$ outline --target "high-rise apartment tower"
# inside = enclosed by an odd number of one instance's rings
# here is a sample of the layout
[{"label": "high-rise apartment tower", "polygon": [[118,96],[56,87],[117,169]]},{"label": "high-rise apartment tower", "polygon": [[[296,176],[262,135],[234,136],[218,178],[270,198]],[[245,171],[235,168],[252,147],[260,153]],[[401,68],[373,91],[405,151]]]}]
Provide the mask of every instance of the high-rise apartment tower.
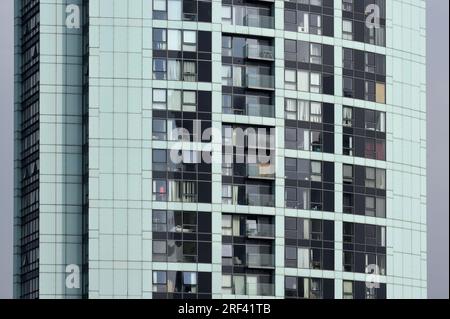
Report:
[{"label": "high-rise apartment tower", "polygon": [[[426,207],[426,55],[425,0],[15,0],[15,127],[14,292],[16,298],[425,298],[427,294]],[[270,162],[248,160],[257,148],[270,155]],[[271,138],[256,143],[250,132],[272,132]],[[180,149],[181,161],[174,161],[174,150]],[[212,162],[204,159],[212,150]],[[214,134],[198,135],[210,129]],[[173,129],[184,129],[179,135]]]}]

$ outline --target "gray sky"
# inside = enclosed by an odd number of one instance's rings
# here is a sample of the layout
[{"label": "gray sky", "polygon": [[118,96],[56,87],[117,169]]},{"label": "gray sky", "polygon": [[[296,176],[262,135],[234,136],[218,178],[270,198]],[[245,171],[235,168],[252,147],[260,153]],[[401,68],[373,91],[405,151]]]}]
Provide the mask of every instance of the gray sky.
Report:
[{"label": "gray sky", "polygon": [[[449,113],[449,98],[448,94],[449,80],[449,46],[448,42],[449,18],[449,1],[443,0],[427,0],[428,10],[428,110],[428,144],[428,178],[428,206],[429,286],[429,298],[449,298],[449,203],[448,199],[449,187],[449,127],[448,123]],[[0,5],[0,177],[0,298],[10,298],[12,294],[12,194],[12,145],[13,119],[12,115],[13,105],[12,99],[13,87],[13,0],[1,0]]]}]

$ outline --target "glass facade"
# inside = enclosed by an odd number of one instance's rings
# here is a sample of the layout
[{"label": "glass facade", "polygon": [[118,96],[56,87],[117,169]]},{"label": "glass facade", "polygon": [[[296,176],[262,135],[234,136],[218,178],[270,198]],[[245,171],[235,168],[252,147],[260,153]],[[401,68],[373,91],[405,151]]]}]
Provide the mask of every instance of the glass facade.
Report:
[{"label": "glass facade", "polygon": [[[320,299],[341,299],[426,298],[426,208],[425,1],[377,0],[292,0],[288,1],[182,0],[89,0],[52,3],[29,0],[15,1],[16,31],[15,56],[15,298],[241,298],[246,297]],[[65,280],[75,268],[80,282]],[[253,139],[252,132],[270,134],[270,138]],[[264,155],[251,162],[259,151]],[[75,23],[79,12],[80,26]]]}]

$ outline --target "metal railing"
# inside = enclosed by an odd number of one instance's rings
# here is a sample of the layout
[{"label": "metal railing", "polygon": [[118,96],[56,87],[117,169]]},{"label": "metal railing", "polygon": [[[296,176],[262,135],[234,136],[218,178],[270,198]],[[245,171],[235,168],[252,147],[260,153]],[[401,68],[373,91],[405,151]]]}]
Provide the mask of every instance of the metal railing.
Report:
[{"label": "metal railing", "polygon": [[275,195],[263,194],[247,194],[247,205],[250,206],[275,207],[274,206]]},{"label": "metal railing", "polygon": [[247,176],[251,178],[274,179],[275,179],[275,167],[273,163],[271,164],[260,164],[256,163],[254,164],[247,164]]},{"label": "metal railing", "polygon": [[243,20],[244,26],[255,27],[264,28],[268,28],[273,29],[274,27],[274,18],[275,17],[258,15],[249,14],[245,16]]},{"label": "metal railing", "polygon": [[247,88],[266,89],[273,90],[274,88],[274,76],[272,75],[251,74],[250,74],[246,74],[246,84]]},{"label": "metal railing", "polygon": [[245,49],[246,53],[246,57],[252,59],[274,60],[275,58],[275,54],[274,47],[272,46],[253,44],[247,44]]},{"label": "metal railing", "polygon": [[248,237],[259,237],[270,238],[274,238],[275,234],[275,226],[272,224],[264,224],[258,223],[258,224],[250,226],[251,225],[247,225],[246,232]]},{"label": "metal railing", "polygon": [[274,284],[266,283],[247,283],[246,288],[246,295],[253,296],[273,296],[274,294],[275,289],[274,288]]},{"label": "metal railing", "polygon": [[273,268],[274,266],[274,255],[272,254],[264,254],[248,253],[247,256],[247,266],[251,268]]}]

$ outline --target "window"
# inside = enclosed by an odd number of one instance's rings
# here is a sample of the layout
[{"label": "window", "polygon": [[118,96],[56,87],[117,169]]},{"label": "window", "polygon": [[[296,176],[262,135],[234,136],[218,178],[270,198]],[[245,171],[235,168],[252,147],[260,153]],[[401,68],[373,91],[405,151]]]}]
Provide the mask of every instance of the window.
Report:
[{"label": "window", "polygon": [[385,218],[386,216],[386,200],[383,198],[376,197],[376,217],[381,218]]},{"label": "window", "polygon": [[353,12],[353,0],[343,0],[342,6],[343,10],[344,11],[349,12]]},{"label": "window", "polygon": [[374,102],[375,100],[375,94],[376,90],[375,86],[375,82],[369,81],[365,81],[365,100]]},{"label": "window", "polygon": [[153,246],[153,254],[164,254],[164,256],[167,252],[167,248],[166,241],[153,240],[152,242]]},{"label": "window", "polygon": [[353,25],[352,21],[348,20],[343,20],[343,31],[342,29],[343,35],[343,39],[348,40],[353,40]]},{"label": "window", "polygon": [[293,40],[285,40],[285,48],[284,46],[285,54],[285,59],[291,61],[297,61],[297,41]]},{"label": "window", "polygon": [[155,19],[159,19],[163,20],[167,19],[167,11],[166,0],[153,0],[153,18]]},{"label": "window", "polygon": [[222,22],[226,24],[232,24],[232,8],[231,6],[227,6],[223,5],[222,8]]},{"label": "window", "polygon": [[188,51],[195,52],[197,49],[197,35],[196,31],[183,31],[183,51]]},{"label": "window", "polygon": [[345,184],[353,184],[353,167],[352,165],[348,165],[344,164],[343,167],[343,180]]},{"label": "window", "polygon": [[182,20],[182,1],[180,0],[167,0],[168,2],[168,20]]},{"label": "window", "polygon": [[233,204],[232,189],[232,185],[222,185],[222,203],[225,204],[229,205]]},{"label": "window", "polygon": [[352,127],[353,113],[353,112],[352,108],[348,107],[344,107],[343,110],[343,126],[348,127]]},{"label": "window", "polygon": [[354,96],[353,79],[349,77],[344,77],[343,80],[343,89],[344,97],[353,98]]},{"label": "window", "polygon": [[168,90],[167,93],[168,110],[175,111],[181,111],[181,91],[179,90]]},{"label": "window", "polygon": [[322,123],[322,104],[317,102],[311,102],[310,105],[311,114],[310,117],[310,121],[314,123]]},{"label": "window", "polygon": [[322,132],[315,131],[311,131],[311,150],[315,152],[322,152]]},{"label": "window", "polygon": [[166,75],[167,69],[167,61],[164,59],[154,59],[153,62],[153,78],[156,80],[166,80],[166,79],[167,73]]},{"label": "window", "polygon": [[181,51],[181,31],[179,30],[173,30],[169,29],[168,32],[168,50],[177,51]]},{"label": "window", "polygon": [[[346,299],[353,299],[353,282],[349,281],[344,281],[343,284],[343,298]],[[351,1],[349,0],[343,0],[346,1]]]},{"label": "window", "polygon": [[165,285],[167,282],[167,273],[164,271],[154,271],[153,274],[153,284],[156,285]]},{"label": "window", "polygon": [[183,292],[186,293],[196,293],[197,291],[197,274],[194,272],[183,272]]},{"label": "window", "polygon": [[166,120],[156,119],[153,120],[152,131],[152,136],[153,140],[166,140],[167,138],[167,131]]},{"label": "window", "polygon": [[153,89],[153,103],[152,105],[153,109],[163,110],[167,108],[167,103],[166,90],[162,89]]},{"label": "window", "polygon": [[354,64],[353,51],[352,49],[344,48],[343,49],[343,65],[344,69],[354,70]]},{"label": "window", "polygon": [[311,34],[322,35],[322,18],[320,15],[314,14],[310,14],[310,32]]},{"label": "window", "polygon": [[152,214],[152,228],[153,232],[166,232],[167,230],[167,215],[166,211],[153,211]]},{"label": "window", "polygon": [[311,43],[310,58],[310,63],[317,64],[322,64],[322,46],[321,44]]},{"label": "window", "polygon": [[153,180],[153,200],[156,201],[167,201],[167,181],[163,180]]},{"label": "window", "polygon": [[232,215],[222,215],[222,235],[225,236],[231,236],[233,235],[232,230]]},{"label": "window", "polygon": [[309,71],[301,70],[299,70],[298,73],[297,86],[297,90],[305,92],[309,92],[312,81],[312,79],[310,84],[310,80]]},{"label": "window", "polygon": [[343,154],[349,156],[353,156],[353,137],[348,135],[344,135],[343,138]]},{"label": "window", "polygon": [[181,61],[175,60],[168,60],[167,65],[167,80],[180,80],[180,71]]},{"label": "window", "polygon": [[196,110],[197,99],[196,92],[194,91],[183,91],[183,111],[188,112],[195,112]]},{"label": "window", "polygon": [[311,72],[310,77],[310,92],[315,93],[321,93],[321,73]]},{"label": "window", "polygon": [[365,186],[371,188],[375,188],[376,183],[376,179],[375,168],[371,168],[367,167],[366,170]]},{"label": "window", "polygon": [[295,90],[296,88],[296,71],[294,70],[286,69],[285,72],[285,87],[286,89]]},{"label": "window", "polygon": [[232,294],[232,275],[222,275],[222,293],[225,294]]},{"label": "window", "polygon": [[370,216],[374,217],[375,215],[375,198],[373,197],[366,196],[365,201],[365,214],[366,216]]},{"label": "window", "polygon": [[297,120],[297,100],[293,99],[285,99],[285,118],[291,120]]},{"label": "window", "polygon": [[222,85],[225,86],[231,86],[232,84],[232,66],[230,65],[222,65]]},{"label": "window", "polygon": [[311,161],[311,181],[316,182],[321,182],[322,180],[322,163],[320,162],[315,161]]},{"label": "window", "polygon": [[297,267],[301,269],[309,269],[310,267],[310,249],[308,248],[303,248],[299,247],[298,250],[298,262]]},{"label": "window", "polygon": [[183,81],[191,82],[195,82],[196,80],[196,62],[192,61],[184,61],[183,64]]},{"label": "window", "polygon": [[386,103],[385,94],[386,96],[385,89],[386,91],[385,84],[383,83],[377,82],[376,85],[376,89],[375,87],[376,93],[375,102],[384,104]]},{"label": "window", "polygon": [[285,248],[285,256],[286,266],[289,267],[297,267],[297,247],[287,246]]},{"label": "window", "polygon": [[153,49],[156,50],[166,50],[167,48],[167,31],[164,29],[153,29]]},{"label": "window", "polygon": [[376,188],[379,189],[386,189],[386,171],[382,169],[377,169],[376,172]]},{"label": "window", "polygon": [[301,121],[309,122],[310,120],[310,104],[308,101],[300,100],[298,102],[298,120]]},{"label": "window", "polygon": [[365,52],[365,72],[372,73],[376,73],[376,67],[375,58],[375,54],[373,53]]},{"label": "window", "polygon": [[231,57],[232,55],[232,37],[228,36],[222,36],[222,56],[226,56]]}]

